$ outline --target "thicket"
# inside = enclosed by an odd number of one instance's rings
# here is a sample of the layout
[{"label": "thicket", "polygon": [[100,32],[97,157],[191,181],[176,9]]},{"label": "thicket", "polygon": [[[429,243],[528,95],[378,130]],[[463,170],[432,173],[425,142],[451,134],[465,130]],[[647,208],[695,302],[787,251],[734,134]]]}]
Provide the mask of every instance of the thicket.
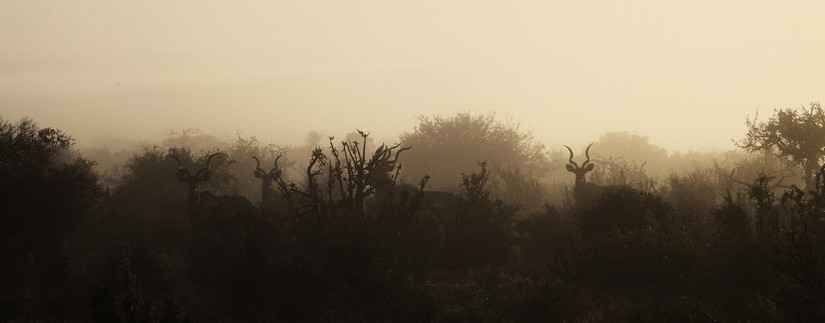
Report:
[{"label": "thicket", "polygon": [[[518,207],[496,196],[488,164],[480,163],[460,177],[457,194],[428,190],[428,176],[408,183],[401,178],[408,146],[368,145],[368,134],[361,132],[340,142],[332,139],[312,152],[304,166],[282,158],[278,165],[293,172],[271,172],[277,206],[271,207],[256,199],[248,208],[225,202],[242,195],[261,196],[247,187],[259,184],[253,174],[256,156],[267,172],[284,151],[242,139],[210,161],[211,178],[200,188],[217,196],[191,209],[187,204],[187,186],[176,179],[177,157],[185,170],[199,171],[215,151],[194,152],[188,148],[150,149],[135,155],[103,186],[87,160],[73,152],[71,138],[56,130],[38,128],[31,120],[13,124],[0,120],[0,172],[3,270],[0,291],[0,320],[11,321],[197,322],[202,321],[402,321],[475,322],[528,321],[615,322],[821,321],[825,320],[825,170],[820,169],[810,188],[785,190],[775,185],[780,179],[765,175],[736,186],[727,169],[703,169],[666,178],[658,191],[632,185],[609,190],[594,205],[559,208],[549,205],[524,217]],[[616,176],[644,177],[643,168],[618,162],[601,174],[607,181]],[[525,183],[531,183],[528,175],[514,171],[507,174]]]}]

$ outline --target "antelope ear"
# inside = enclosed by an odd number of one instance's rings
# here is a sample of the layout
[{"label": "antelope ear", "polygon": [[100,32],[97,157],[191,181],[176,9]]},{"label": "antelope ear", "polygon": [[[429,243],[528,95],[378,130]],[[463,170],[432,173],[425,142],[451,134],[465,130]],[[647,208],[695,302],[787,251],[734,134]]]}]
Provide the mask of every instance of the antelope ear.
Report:
[{"label": "antelope ear", "polygon": [[594,164],[590,164],[586,166],[585,167],[585,172],[588,172],[593,170],[594,168]]},{"label": "antelope ear", "polygon": [[566,167],[567,171],[572,172],[576,171],[575,170],[575,167],[573,165],[567,164]]}]

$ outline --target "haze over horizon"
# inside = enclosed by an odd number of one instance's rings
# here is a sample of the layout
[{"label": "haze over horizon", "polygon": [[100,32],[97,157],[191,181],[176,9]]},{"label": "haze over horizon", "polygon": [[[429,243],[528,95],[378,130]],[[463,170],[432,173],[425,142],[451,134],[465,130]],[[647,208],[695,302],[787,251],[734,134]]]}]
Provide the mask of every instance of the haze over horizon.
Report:
[{"label": "haze over horizon", "polygon": [[548,1],[529,1],[507,6],[495,1],[430,1],[407,3],[377,1],[255,2],[229,3],[203,1],[116,3],[85,1],[26,1],[0,0],[0,116],[14,122],[27,115],[41,125],[63,129],[82,145],[98,143],[102,138],[157,139],[174,130],[197,128],[216,137],[240,133],[283,144],[300,144],[309,130],[326,135],[343,135],[357,128],[372,132],[378,141],[390,141],[415,127],[419,115],[451,116],[458,112],[495,113],[500,120],[510,118],[548,145],[583,145],[610,131],[630,131],[650,138],[650,142],[670,150],[732,149],[731,139],[743,137],[745,116],[769,117],[773,109],[794,107],[825,100],[825,19],[825,2],[805,1],[759,4],[748,1],[669,3],[660,1],[555,3]]}]

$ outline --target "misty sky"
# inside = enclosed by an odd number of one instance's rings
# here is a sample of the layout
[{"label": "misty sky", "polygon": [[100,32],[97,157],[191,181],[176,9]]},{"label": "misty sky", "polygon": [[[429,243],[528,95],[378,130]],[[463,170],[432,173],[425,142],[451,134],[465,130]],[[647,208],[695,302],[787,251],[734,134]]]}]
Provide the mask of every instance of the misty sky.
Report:
[{"label": "misty sky", "polygon": [[300,143],[307,131],[316,130],[325,135],[342,135],[356,128],[371,131],[381,140],[393,141],[400,132],[413,130],[417,115],[494,112],[502,119],[510,117],[549,145],[583,145],[607,131],[633,131],[651,138],[651,142],[672,149],[732,149],[731,138],[741,138],[745,132],[744,119],[758,110],[766,118],[774,108],[796,107],[825,99],[825,1],[520,1],[196,1],[0,1],[0,116],[12,122],[28,115],[41,125],[63,129],[84,144],[106,137],[156,139],[173,129],[198,128],[210,134],[229,135],[236,131],[281,143]]}]

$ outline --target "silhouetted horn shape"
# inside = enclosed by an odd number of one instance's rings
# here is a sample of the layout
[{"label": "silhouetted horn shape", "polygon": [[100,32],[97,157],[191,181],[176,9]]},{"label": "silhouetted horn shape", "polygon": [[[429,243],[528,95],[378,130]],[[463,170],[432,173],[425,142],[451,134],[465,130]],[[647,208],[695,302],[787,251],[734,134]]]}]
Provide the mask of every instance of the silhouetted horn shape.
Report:
[{"label": "silhouetted horn shape", "polygon": [[395,155],[394,160],[391,161],[392,164],[396,163],[399,157],[400,153],[406,150],[408,150],[412,148],[412,146],[407,147],[403,148],[402,148],[397,151]]},{"label": "silhouetted horn shape", "polygon": [[282,155],[278,155],[275,160],[274,162],[274,166],[268,173],[263,169],[261,168],[260,159],[253,155],[251,156],[256,162],[256,166],[255,175],[256,177],[267,176],[274,178],[279,173],[280,169],[278,165],[278,161],[283,157]]},{"label": "silhouetted horn shape", "polygon": [[182,169],[182,163],[179,158],[175,156],[170,154],[171,155],[167,155],[170,157],[176,160],[178,164],[178,168],[181,169]]},{"label": "silhouetted horn shape", "polygon": [[177,177],[179,181],[191,181],[196,176],[192,176],[190,172],[182,167],[182,163],[181,161],[177,156],[170,154],[168,156],[174,159],[178,164],[178,166]]},{"label": "silhouetted horn shape", "polygon": [[270,172],[274,174],[274,172],[278,171],[280,168],[278,165],[278,163],[279,159],[283,157],[282,155],[279,155],[275,158],[274,165],[275,166]]},{"label": "silhouetted horn shape", "polygon": [[577,168],[579,167],[577,163],[574,160],[573,162],[573,157],[574,155],[571,148],[565,145],[563,146],[566,147],[569,152],[569,163],[576,167]]},{"label": "silhouetted horn shape", "polygon": [[204,181],[208,180],[208,179],[211,175],[211,160],[217,155],[221,153],[215,153],[211,155],[210,155],[207,160],[206,166],[207,167],[202,169],[197,172],[196,177],[203,178]]},{"label": "silhouetted horn shape", "polygon": [[211,155],[210,155],[207,160],[207,169],[212,168],[210,167],[211,161],[216,155],[221,154],[219,153],[215,153]]},{"label": "silhouetted horn shape", "polygon": [[589,150],[593,144],[592,142],[590,145],[588,145],[585,152],[586,160],[587,161],[583,162],[582,167],[586,167],[590,162]]},{"label": "silhouetted horn shape", "polygon": [[260,162],[258,158],[256,156],[252,155],[251,157],[255,160],[257,165],[256,164],[256,169],[262,171],[264,170],[261,167]]}]

